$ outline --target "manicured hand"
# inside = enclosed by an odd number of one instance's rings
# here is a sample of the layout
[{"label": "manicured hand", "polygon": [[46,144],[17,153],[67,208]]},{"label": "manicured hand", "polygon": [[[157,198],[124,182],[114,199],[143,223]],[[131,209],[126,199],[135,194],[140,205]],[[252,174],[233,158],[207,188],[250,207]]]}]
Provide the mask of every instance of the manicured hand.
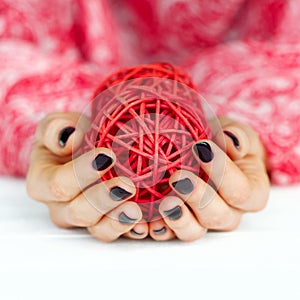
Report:
[{"label": "manicured hand", "polygon": [[162,200],[159,210],[164,219],[152,222],[149,226],[149,233],[154,240],[166,240],[176,238],[185,241],[192,241],[203,237],[208,230],[228,231],[237,228],[244,212],[254,212],[263,209],[267,202],[270,184],[266,168],[266,160],[263,146],[257,134],[250,127],[221,116],[220,118],[213,121],[212,126],[219,121],[222,129],[216,132],[213,141],[207,140],[198,141],[193,148],[193,153],[197,159],[202,169],[206,172],[210,179],[210,185],[193,173],[183,170],[176,171],[171,177],[169,183],[178,196],[169,196]]},{"label": "manicured hand", "polygon": [[142,213],[138,205],[132,201],[127,201],[135,195],[135,186],[129,178],[123,177],[116,177],[101,183],[93,184],[115,164],[116,159],[115,154],[108,148],[98,148],[72,159],[74,152],[80,147],[85,133],[89,128],[90,124],[89,119],[75,113],[55,113],[49,115],[40,122],[37,129],[36,140],[27,177],[27,189],[30,196],[35,199],[44,203],[48,206],[52,221],[58,226],[63,228],[80,227],[86,227],[91,234],[102,241],[112,241],[124,234],[129,238],[141,239],[148,235],[148,224],[142,220]]}]

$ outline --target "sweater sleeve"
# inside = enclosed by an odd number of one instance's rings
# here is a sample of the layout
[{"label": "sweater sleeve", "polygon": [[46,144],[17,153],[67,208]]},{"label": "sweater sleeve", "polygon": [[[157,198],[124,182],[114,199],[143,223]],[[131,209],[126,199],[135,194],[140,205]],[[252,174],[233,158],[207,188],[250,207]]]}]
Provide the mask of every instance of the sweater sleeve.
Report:
[{"label": "sweater sleeve", "polygon": [[[0,174],[7,174],[17,176],[24,176],[27,171],[37,123],[48,113],[58,111],[82,111],[92,94],[99,81],[118,63],[117,46],[113,31],[112,21],[109,16],[106,0],[92,0],[88,1],[74,0],[25,1],[21,0],[0,0],[0,135]],[[89,20],[94,26],[87,27]],[[109,51],[112,46],[117,50]]]},{"label": "sweater sleeve", "polygon": [[186,62],[185,67],[193,76],[202,94],[217,113],[231,116],[236,119],[252,126],[259,134],[266,148],[269,160],[269,170],[273,184],[291,184],[300,182],[300,121],[299,117],[300,105],[300,42],[300,31],[296,25],[300,16],[300,6],[298,1],[270,0],[252,0],[244,2],[233,21],[229,30],[224,35],[225,42],[200,52]]},{"label": "sweater sleeve", "polygon": [[1,84],[0,97],[0,103],[1,107],[0,114],[0,174],[7,174],[17,176],[24,176],[28,168],[28,164],[37,124],[47,113],[58,111],[81,111],[91,96],[93,89],[96,85],[98,80],[98,69],[91,65],[75,61],[70,61],[57,55],[49,55],[41,52],[39,48],[23,41],[17,40],[4,40],[2,39],[0,43],[0,80]]},{"label": "sweater sleeve", "polygon": [[278,44],[271,42],[247,41],[237,41],[218,46],[204,51],[187,62],[184,66],[192,75],[202,95],[217,114],[227,115],[237,120],[250,125],[258,132],[266,148],[269,160],[269,167],[272,183],[282,185],[300,182],[300,121],[299,117],[300,105],[300,44]]}]

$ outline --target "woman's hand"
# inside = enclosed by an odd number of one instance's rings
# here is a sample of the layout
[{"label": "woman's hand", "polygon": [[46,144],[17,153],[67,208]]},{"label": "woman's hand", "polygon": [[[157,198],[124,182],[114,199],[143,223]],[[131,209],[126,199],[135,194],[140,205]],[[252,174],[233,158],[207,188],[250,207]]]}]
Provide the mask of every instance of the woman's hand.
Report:
[{"label": "woman's hand", "polygon": [[264,208],[267,202],[270,184],[266,168],[266,160],[263,146],[256,133],[250,127],[221,116],[220,118],[212,123],[213,128],[219,121],[222,129],[215,133],[214,141],[204,140],[198,141],[193,148],[193,152],[203,170],[207,173],[212,183],[208,185],[199,177],[188,171],[180,170],[172,174],[169,183],[178,196],[170,196],[162,200],[159,209],[163,219],[152,222],[149,226],[149,234],[156,240],[168,240],[176,237],[184,241],[192,241],[203,237],[208,229],[223,231],[233,230],[237,227],[244,212],[250,212],[258,211]]},{"label": "woman's hand", "polygon": [[112,241],[123,235],[130,238],[141,239],[149,235],[156,240],[168,240],[176,237],[184,241],[192,241],[204,236],[208,229],[219,230],[233,230],[238,226],[243,212],[260,210],[265,206],[268,198],[269,186],[264,149],[256,133],[249,127],[224,117],[219,118],[215,123],[220,122],[222,130],[216,133],[213,141],[206,140],[196,143],[193,151],[200,165],[210,178],[211,184],[205,183],[201,178],[186,170],[178,170],[170,177],[170,185],[178,195],[162,199],[159,209],[163,219],[153,221],[148,225],[142,218],[142,213],[138,205],[130,200],[135,194],[135,187],[131,180],[125,177],[118,177],[93,185],[93,183],[114,165],[116,158],[113,152],[106,148],[97,148],[72,160],[72,152],[80,147],[84,135],[90,125],[89,120],[76,113],[53,113],[41,121],[38,127],[36,141],[27,178],[27,190],[31,197],[46,204],[49,209],[52,221],[57,225],[64,228],[77,227],[87,227],[91,234],[102,241]]},{"label": "woman's hand", "polygon": [[49,209],[52,221],[57,225],[64,228],[77,227],[87,227],[90,234],[103,241],[113,241],[125,233],[127,237],[140,239],[148,235],[148,224],[142,220],[142,213],[138,205],[132,201],[127,201],[135,195],[135,186],[129,178],[123,177],[117,177],[95,185],[91,185],[113,166],[116,160],[114,153],[108,148],[97,148],[72,160],[72,152],[79,148],[82,142],[85,132],[89,129],[90,123],[88,119],[76,113],[55,113],[49,115],[39,123],[36,135],[36,140],[27,177],[27,190],[31,197],[46,204]]}]

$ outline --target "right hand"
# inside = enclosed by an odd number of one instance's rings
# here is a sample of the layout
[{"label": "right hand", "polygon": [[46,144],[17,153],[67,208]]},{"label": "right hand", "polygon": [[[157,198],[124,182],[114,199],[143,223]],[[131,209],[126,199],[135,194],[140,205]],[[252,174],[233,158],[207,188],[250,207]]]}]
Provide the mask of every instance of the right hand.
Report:
[{"label": "right hand", "polygon": [[[136,190],[132,181],[126,177],[118,177],[92,185],[115,164],[116,158],[112,150],[105,148],[96,148],[72,160],[72,154],[80,147],[85,133],[90,127],[90,120],[77,113],[53,113],[48,115],[39,123],[36,134],[36,139],[27,176],[27,191],[31,197],[46,204],[49,209],[51,219],[56,225],[63,228],[86,227],[91,234],[101,241],[110,242],[123,235],[130,238],[137,239],[145,238],[148,234],[148,224],[142,218],[141,208],[133,201],[127,201],[135,195]],[[120,197],[122,194],[124,198],[113,199],[112,188]]]}]

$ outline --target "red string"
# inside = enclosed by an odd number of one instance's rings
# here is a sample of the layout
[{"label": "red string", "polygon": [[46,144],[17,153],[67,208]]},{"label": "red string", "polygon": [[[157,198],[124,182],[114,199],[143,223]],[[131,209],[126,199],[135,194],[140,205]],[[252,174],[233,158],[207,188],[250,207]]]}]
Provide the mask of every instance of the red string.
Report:
[{"label": "red string", "polygon": [[189,76],[180,69],[167,63],[156,63],[152,64],[137,66],[120,70],[104,79],[96,90],[92,104],[92,123],[91,130],[86,134],[84,151],[90,150],[94,147],[107,147],[113,149],[117,158],[116,165],[99,180],[107,180],[117,176],[128,176],[135,183],[137,190],[136,195],[132,200],[136,201],[142,209],[144,218],[149,221],[159,216],[158,207],[160,200],[167,195],[174,195],[174,193],[167,182],[172,173],[179,169],[189,170],[207,180],[207,176],[200,168],[192,154],[192,146],[195,141],[202,139],[210,138],[211,132],[202,110],[201,101]]}]

